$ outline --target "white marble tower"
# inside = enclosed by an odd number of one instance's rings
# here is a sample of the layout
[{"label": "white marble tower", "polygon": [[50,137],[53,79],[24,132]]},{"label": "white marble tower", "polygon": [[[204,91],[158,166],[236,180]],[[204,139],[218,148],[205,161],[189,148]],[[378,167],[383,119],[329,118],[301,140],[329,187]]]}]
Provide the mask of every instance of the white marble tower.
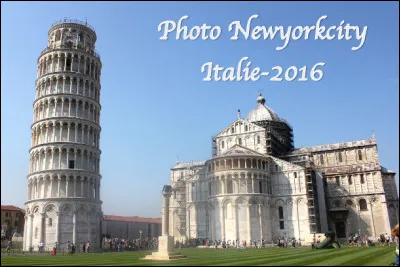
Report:
[{"label": "white marble tower", "polygon": [[100,195],[100,145],[100,77],[102,65],[99,54],[95,52],[95,44],[97,37],[94,29],[85,22],[74,20],[65,19],[52,25],[48,33],[48,46],[41,52],[37,61],[38,67],[38,76],[36,82],[36,92],[34,106],[31,142],[29,175],[27,176],[28,188],[28,199],[26,203],[26,220],[24,234],[24,251],[32,247],[37,251],[39,242],[44,242],[44,246],[51,249],[57,241],[60,248],[65,248],[68,241],[79,246],[84,242],[90,242],[92,248],[100,246],[100,240],[102,213]]}]

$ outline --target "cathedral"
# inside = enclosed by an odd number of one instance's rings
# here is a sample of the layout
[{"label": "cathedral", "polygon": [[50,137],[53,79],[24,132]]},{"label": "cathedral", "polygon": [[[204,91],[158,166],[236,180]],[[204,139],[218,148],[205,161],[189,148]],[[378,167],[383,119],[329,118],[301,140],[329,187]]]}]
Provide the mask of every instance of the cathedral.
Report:
[{"label": "cathedral", "polygon": [[178,163],[171,168],[170,182],[172,187],[171,204],[169,218],[169,235],[174,236],[176,240],[185,240],[195,238],[217,240],[264,240],[268,242],[284,237],[305,240],[312,234],[333,231],[338,239],[343,239],[352,234],[368,235],[374,240],[381,234],[389,233],[399,219],[398,209],[399,205],[394,172],[383,167],[379,161],[376,140],[374,134],[370,139],[309,147],[295,148],[293,141],[293,129],[289,123],[277,115],[270,107],[266,106],[264,98],[261,93],[257,99],[257,105],[244,120],[238,110],[238,118],[212,138],[212,158],[206,161]]}]

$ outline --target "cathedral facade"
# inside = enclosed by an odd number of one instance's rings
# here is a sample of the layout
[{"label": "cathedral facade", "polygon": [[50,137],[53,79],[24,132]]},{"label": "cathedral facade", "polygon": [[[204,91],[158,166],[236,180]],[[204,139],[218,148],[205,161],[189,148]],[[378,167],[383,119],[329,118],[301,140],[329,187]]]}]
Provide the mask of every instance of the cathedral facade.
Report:
[{"label": "cathedral facade", "polygon": [[305,240],[310,234],[333,231],[339,239],[355,233],[363,235],[367,234],[373,239],[383,233],[390,233],[391,228],[398,223],[398,209],[399,205],[394,173],[381,166],[378,156],[376,139],[373,135],[371,139],[295,149],[293,143],[293,130],[290,124],[265,105],[265,100],[261,94],[257,100],[257,105],[244,120],[238,111],[238,119],[212,138],[212,158],[206,161],[179,163],[172,167],[170,181],[172,188],[169,234],[180,240],[195,238],[218,240],[262,240],[271,241],[283,237]]}]

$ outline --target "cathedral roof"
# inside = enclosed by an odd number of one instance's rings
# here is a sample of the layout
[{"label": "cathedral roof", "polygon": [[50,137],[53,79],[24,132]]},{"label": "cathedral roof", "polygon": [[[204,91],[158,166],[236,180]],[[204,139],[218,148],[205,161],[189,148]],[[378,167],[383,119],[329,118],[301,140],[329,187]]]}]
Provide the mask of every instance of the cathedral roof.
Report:
[{"label": "cathedral roof", "polygon": [[104,215],[104,220],[109,221],[129,222],[139,222],[150,223],[154,223],[161,224],[161,218],[146,218],[134,216],[122,216],[108,215]]},{"label": "cathedral roof", "polygon": [[194,167],[206,165],[205,164],[206,161],[201,161],[193,162],[195,161],[192,161],[188,162],[179,162],[170,169],[178,169]]},{"label": "cathedral roof", "polygon": [[248,115],[246,119],[247,120],[251,122],[262,121],[266,120],[273,121],[280,121],[280,119],[274,111],[270,108],[264,105],[265,104],[265,100],[261,93],[257,99],[258,104],[256,108],[251,111]]},{"label": "cathedral roof", "polygon": [[229,148],[226,152],[215,157],[214,158],[226,157],[233,156],[258,156],[265,157],[265,155],[255,151],[239,145],[237,144],[236,143],[233,147]]}]

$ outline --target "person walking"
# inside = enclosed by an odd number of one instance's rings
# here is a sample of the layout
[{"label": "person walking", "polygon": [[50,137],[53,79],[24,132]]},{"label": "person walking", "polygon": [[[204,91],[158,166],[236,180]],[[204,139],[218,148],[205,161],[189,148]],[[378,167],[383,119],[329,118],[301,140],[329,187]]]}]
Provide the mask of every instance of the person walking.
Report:
[{"label": "person walking", "polygon": [[397,224],[392,230],[392,234],[394,237],[395,247],[396,245],[395,253],[394,264],[395,266],[399,266],[399,224]]},{"label": "person walking", "polygon": [[9,255],[12,244],[11,239],[9,241],[8,239],[6,251],[8,255]]},{"label": "person walking", "polygon": [[366,232],[365,237],[365,246],[368,247],[369,247],[369,239],[368,232]]},{"label": "person walking", "polygon": [[389,237],[388,233],[385,234],[386,246],[390,246],[390,235]]}]

